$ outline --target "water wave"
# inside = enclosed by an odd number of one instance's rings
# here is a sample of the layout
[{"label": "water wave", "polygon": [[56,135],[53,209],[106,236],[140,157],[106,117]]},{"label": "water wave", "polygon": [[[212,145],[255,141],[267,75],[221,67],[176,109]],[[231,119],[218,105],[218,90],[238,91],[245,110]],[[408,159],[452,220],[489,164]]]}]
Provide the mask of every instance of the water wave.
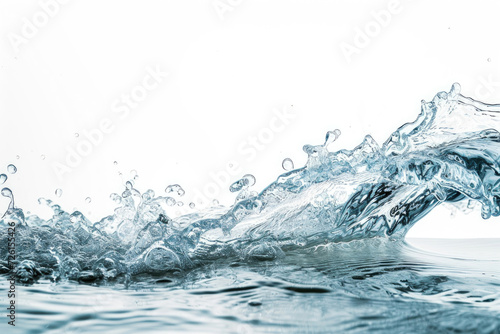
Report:
[{"label": "water wave", "polygon": [[[127,281],[134,275],[167,273],[178,274],[221,258],[245,261],[257,261],[278,259],[293,251],[330,244],[370,238],[401,240],[412,226],[440,203],[470,201],[480,203],[482,218],[500,215],[500,134],[497,130],[500,105],[485,104],[461,95],[459,84],[454,84],[449,92],[440,92],[429,102],[422,101],[421,112],[415,121],[400,126],[381,147],[369,134],[355,149],[330,152],[327,147],[341,134],[338,130],[328,132],[324,145],[304,145],[308,158],[304,167],[285,172],[258,194],[249,188],[255,181],[250,174],[231,185],[231,191],[238,192],[237,201],[229,208],[219,206],[174,218],[166,213],[176,200],[168,196],[156,196],[152,190],[141,192],[135,188],[133,180],[127,182],[125,192],[112,195],[119,204],[113,214],[93,223],[80,212],[69,213],[50,200],[40,200],[54,211],[52,219],[44,220],[35,215],[24,216],[23,210],[14,205],[14,196],[7,187],[2,190],[3,195],[11,198],[11,204],[0,222],[3,231],[7,231],[7,225],[15,223],[16,249],[15,273],[21,282],[29,283],[44,275],[54,280],[67,279],[83,282],[120,279]],[[7,233],[1,232],[0,257],[5,260],[8,254]],[[6,261],[0,261],[0,273],[10,272]],[[176,184],[170,192],[184,191]]]}]

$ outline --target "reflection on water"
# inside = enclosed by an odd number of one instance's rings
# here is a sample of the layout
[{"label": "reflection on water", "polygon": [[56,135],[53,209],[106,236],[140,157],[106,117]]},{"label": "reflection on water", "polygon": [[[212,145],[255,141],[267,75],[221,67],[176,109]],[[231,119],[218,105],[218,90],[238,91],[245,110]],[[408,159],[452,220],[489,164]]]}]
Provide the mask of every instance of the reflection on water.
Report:
[{"label": "reflection on water", "polygon": [[[408,244],[384,240],[373,239],[340,244],[331,244],[291,253],[282,259],[241,263],[233,261],[215,261],[211,266],[193,270],[187,275],[136,276],[128,287],[120,284],[100,285],[86,285],[68,281],[52,283],[45,280],[33,285],[20,287],[17,331],[40,333],[50,330],[56,333],[91,333],[101,331],[113,333],[166,332],[215,332],[219,333],[302,332],[387,332],[425,333],[434,332],[463,332],[494,333],[500,331],[500,239],[451,240],[423,239],[410,240]],[[2,290],[6,290],[6,279],[1,279]],[[5,302],[5,292],[0,296]],[[0,326],[6,327],[5,320]]]},{"label": "reflection on water", "polygon": [[[235,203],[228,207],[217,205],[180,216],[171,213],[173,209],[183,204],[184,189],[176,183],[166,188],[167,196],[156,196],[153,190],[139,191],[132,180],[126,182],[124,192],[110,196],[118,204],[112,215],[93,223],[79,211],[68,212],[49,199],[39,200],[53,210],[53,216],[46,220],[15,206],[13,191],[5,186],[0,193],[11,200],[9,208],[0,221],[0,273],[12,273],[20,285],[18,295],[16,329],[34,333],[47,331],[60,332],[215,332],[219,333],[284,332],[425,332],[500,332],[499,240],[415,240],[414,246],[404,243],[404,236],[412,226],[443,201],[468,209],[478,206],[484,219],[500,215],[500,134],[498,130],[500,105],[488,105],[461,95],[459,84],[454,84],[449,92],[439,92],[431,102],[422,102],[421,112],[415,121],[401,126],[380,146],[369,134],[355,149],[331,151],[327,148],[340,136],[339,130],[327,132],[324,144],[303,146],[308,158],[306,165],[295,170],[292,161],[282,161],[285,172],[259,193],[250,188],[255,184],[255,177],[249,174],[234,182],[229,190],[237,194]],[[1,302],[7,306],[7,278],[1,280]],[[17,255],[15,261],[6,261],[11,251]],[[0,174],[0,183],[8,182],[6,174]],[[11,164],[7,172],[14,173],[18,170]],[[15,235],[15,246],[7,240]]]}]

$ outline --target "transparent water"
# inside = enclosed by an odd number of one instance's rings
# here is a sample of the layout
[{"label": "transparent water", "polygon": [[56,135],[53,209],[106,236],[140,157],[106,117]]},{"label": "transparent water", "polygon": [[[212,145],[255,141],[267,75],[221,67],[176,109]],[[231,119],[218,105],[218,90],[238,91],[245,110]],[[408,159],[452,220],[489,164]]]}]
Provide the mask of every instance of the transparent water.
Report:
[{"label": "transparent water", "polygon": [[[415,239],[406,244],[379,240],[357,241],[341,245],[331,245],[313,250],[289,253],[283,260],[248,263],[220,260],[208,267],[196,270],[185,276],[136,276],[129,285],[107,283],[88,285],[69,281],[56,283],[45,280],[19,288],[18,330],[31,333],[42,333],[49,330],[55,333],[87,333],[106,332],[110,333],[175,332],[215,333],[361,332],[430,333],[500,333],[500,239],[451,240],[441,239]],[[1,288],[5,288],[5,280],[1,280]]]},{"label": "transparent water", "polygon": [[[55,212],[51,219],[45,220],[33,215],[25,216],[23,209],[15,206],[14,195],[7,186],[0,192],[12,201],[0,224],[2,232],[0,245],[1,303],[7,305],[8,276],[15,275],[18,286],[16,329],[26,332],[224,332],[232,333],[279,332],[500,332],[499,240],[415,240],[407,244],[403,238],[409,229],[436,206],[447,201],[464,210],[478,209],[485,220],[500,215],[500,134],[497,130],[500,105],[488,105],[461,95],[456,83],[449,92],[441,92],[430,102],[422,102],[422,110],[416,121],[400,126],[381,147],[369,136],[354,150],[329,151],[328,147],[341,133],[337,130],[328,132],[324,144],[303,146],[309,158],[305,166],[295,170],[291,161],[283,162],[285,173],[259,193],[253,191],[254,177],[249,174],[232,184],[229,190],[238,194],[232,207],[215,206],[176,218],[171,212],[186,192],[178,184],[166,187],[167,196],[157,196],[152,190],[138,191],[130,179],[121,194],[111,194],[118,206],[112,215],[93,223],[78,211],[69,213],[49,199],[39,199]],[[9,332],[13,329],[4,321],[0,326]],[[8,242],[14,236],[15,247]]]}]

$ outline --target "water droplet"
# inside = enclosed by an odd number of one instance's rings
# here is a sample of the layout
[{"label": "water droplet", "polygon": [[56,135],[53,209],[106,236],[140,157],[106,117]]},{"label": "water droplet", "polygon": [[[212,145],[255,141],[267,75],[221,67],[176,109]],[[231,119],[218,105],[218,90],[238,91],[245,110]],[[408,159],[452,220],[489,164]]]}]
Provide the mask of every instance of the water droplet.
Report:
[{"label": "water droplet", "polygon": [[0,174],[0,184],[4,184],[8,178],[6,174]]},{"label": "water droplet", "polygon": [[256,178],[251,174],[247,174],[243,176],[243,179],[246,179],[248,181],[248,185],[249,187],[253,186],[256,182]]},{"label": "water droplet", "polygon": [[178,202],[177,203],[178,206],[182,206],[185,204],[181,201],[180,201]]},{"label": "water droplet", "polygon": [[133,189],[133,185],[131,181],[127,181],[126,184],[126,188],[129,190]]},{"label": "water droplet", "polygon": [[282,163],[282,168],[286,171],[290,171],[294,169],[294,165],[293,161],[289,158],[285,158]]},{"label": "water droplet", "polygon": [[326,147],[332,143],[337,140],[341,133],[342,132],[338,129],[335,129],[335,130],[327,132],[325,140],[324,147]]},{"label": "water droplet", "polygon": [[141,197],[143,201],[147,202],[153,199],[155,195],[154,191],[152,189],[148,189],[143,193]]},{"label": "water droplet", "polygon": [[113,164],[116,165],[119,163],[116,161],[114,161]]},{"label": "water droplet", "polygon": [[19,155],[18,155],[16,155],[16,159],[18,159],[19,161],[20,157]]},{"label": "water droplet", "polygon": [[8,188],[4,188],[1,190],[1,194],[5,197],[12,198],[12,191]]},{"label": "water droplet", "polygon": [[249,180],[245,178],[242,178],[231,184],[229,188],[230,192],[236,192],[241,190],[244,188],[248,187],[248,184]]},{"label": "water droplet", "polygon": [[55,194],[57,197],[61,197],[63,192],[62,189],[59,188],[55,190]]},{"label": "water droplet", "polygon": [[79,137],[79,133],[75,133],[74,135],[77,139]]},{"label": "water droplet", "polygon": [[193,209],[195,208],[195,203],[191,202],[189,205],[190,208]]},{"label": "water droplet", "polygon": [[214,206],[215,206],[219,205],[219,201],[216,199],[215,198],[212,202]]},{"label": "water droplet", "polygon": [[46,199],[42,197],[40,198],[38,198],[38,203],[41,205],[49,205],[51,201]]},{"label": "water droplet", "polygon": [[7,167],[7,171],[11,174],[15,174],[17,171],[17,167],[15,165],[11,164],[10,163]]},{"label": "water droplet", "polygon": [[42,155],[40,156],[41,160],[45,160],[46,156],[45,158],[45,155]]},{"label": "water droplet", "polygon": [[184,189],[179,185],[178,184],[174,184],[166,187],[165,192],[168,193],[175,193],[179,196],[183,196],[185,193]]},{"label": "water droplet", "polygon": [[176,203],[175,199],[171,197],[167,197],[166,200],[167,205],[172,206],[174,206]]},{"label": "water droplet", "polygon": [[88,196],[85,200],[86,203],[91,203],[91,198],[89,197]]},{"label": "water droplet", "polygon": [[112,200],[117,203],[119,204],[121,201],[121,196],[116,193],[114,193],[110,194],[111,201]]},{"label": "water droplet", "polygon": [[491,62],[491,58],[488,58],[487,61],[490,62]]}]

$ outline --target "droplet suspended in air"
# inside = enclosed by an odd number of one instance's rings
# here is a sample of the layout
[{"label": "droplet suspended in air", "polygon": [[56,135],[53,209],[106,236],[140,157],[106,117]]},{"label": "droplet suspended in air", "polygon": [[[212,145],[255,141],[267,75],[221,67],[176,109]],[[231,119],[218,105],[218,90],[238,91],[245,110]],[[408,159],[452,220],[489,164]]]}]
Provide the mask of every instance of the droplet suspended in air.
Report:
[{"label": "droplet suspended in air", "polygon": [[88,196],[85,200],[86,203],[91,203],[91,198],[89,197]]},{"label": "droplet suspended in air", "polygon": [[114,161],[113,164],[116,165],[119,163],[116,161]]},{"label": "droplet suspended in air", "polygon": [[236,192],[241,190],[244,188],[248,187],[249,181],[249,179],[245,178],[243,178],[236,181],[232,184],[231,184],[229,188],[230,192]]},{"label": "droplet suspended in air", "polygon": [[215,198],[212,202],[214,206],[218,206],[219,205],[219,201],[216,199]]},{"label": "droplet suspended in air", "polygon": [[490,62],[491,62],[491,58],[488,58],[487,61]]},{"label": "droplet suspended in air", "polygon": [[175,199],[171,197],[167,197],[166,200],[167,205],[172,206],[174,206],[176,203]]},{"label": "droplet suspended in air", "polygon": [[41,155],[40,158],[41,160],[45,160],[46,156],[45,158],[45,155]]},{"label": "droplet suspended in air", "polygon": [[243,176],[243,179],[245,179],[249,182],[247,182],[248,187],[249,187],[253,186],[256,182],[256,178],[251,174],[247,174]]},{"label": "droplet suspended in air", "polygon": [[4,184],[8,178],[6,174],[0,174],[0,184]]},{"label": "droplet suspended in air", "polygon": [[8,188],[3,188],[1,191],[1,195],[5,197],[12,198],[13,194],[12,196],[12,191]]},{"label": "droplet suspended in air", "polygon": [[179,185],[178,184],[174,184],[166,187],[165,192],[168,193],[175,193],[179,196],[183,196],[185,193],[184,189]]},{"label": "droplet suspended in air", "polygon": [[18,159],[19,161],[20,157],[19,155],[18,155],[16,155],[16,159]]},{"label": "droplet suspended in air", "polygon": [[290,171],[294,169],[294,165],[293,161],[289,158],[285,158],[282,163],[282,168],[286,171]]},{"label": "droplet suspended in air", "polygon": [[3,188],[1,191],[1,195],[10,199],[9,209],[13,209],[14,207],[14,198],[12,192],[9,188]]},{"label": "droplet suspended in air", "polygon": [[11,164],[10,163],[7,167],[7,171],[11,174],[15,174],[17,171],[17,167],[15,165]]},{"label": "droplet suspended in air", "polygon": [[59,188],[55,190],[55,194],[57,197],[61,197],[63,192],[62,189]]},{"label": "droplet suspended in air", "polygon": [[193,209],[195,208],[195,203],[191,202],[189,205],[190,208]]},{"label": "droplet suspended in air", "polygon": [[121,196],[116,193],[112,193],[111,195],[110,193],[110,199],[117,203],[118,205],[121,201]]},{"label": "droplet suspended in air", "polygon": [[75,133],[74,135],[77,139],[79,137],[79,133]]},{"label": "droplet suspended in air", "polygon": [[324,147],[327,147],[332,143],[337,140],[341,133],[342,132],[338,129],[335,129],[335,130],[327,132],[325,140]]}]

